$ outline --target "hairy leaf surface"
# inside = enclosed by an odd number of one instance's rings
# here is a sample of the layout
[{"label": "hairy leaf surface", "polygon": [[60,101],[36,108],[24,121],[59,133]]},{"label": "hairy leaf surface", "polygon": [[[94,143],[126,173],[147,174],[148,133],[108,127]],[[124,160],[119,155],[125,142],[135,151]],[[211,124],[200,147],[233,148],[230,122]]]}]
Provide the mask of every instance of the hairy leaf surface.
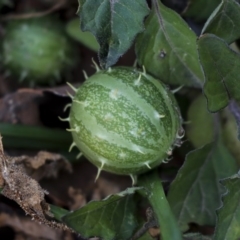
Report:
[{"label": "hairy leaf surface", "polygon": [[159,1],[154,1],[155,3],[152,11],[145,23],[146,30],[137,36],[135,49],[138,61],[140,65],[144,65],[147,71],[167,84],[191,86],[196,87],[200,87],[203,85],[204,77],[199,62],[196,43],[196,36],[183,19],[174,11],[166,7]]},{"label": "hairy leaf surface", "polygon": [[192,18],[196,21],[202,21],[206,19],[211,15],[214,10],[221,2],[221,0],[210,0],[212,1],[206,0],[189,0],[188,3],[188,5],[185,11],[184,12],[184,16],[190,17]]},{"label": "hairy leaf surface", "polygon": [[221,206],[221,194],[223,193],[223,189],[219,183],[220,179],[228,177],[235,173],[238,169],[235,161],[219,139],[219,142],[210,143],[199,149],[190,152],[187,156],[184,164],[178,173],[169,190],[168,199],[174,213],[182,230],[185,231],[188,229],[188,224],[192,222],[202,225],[215,225],[216,217],[216,209]]},{"label": "hairy leaf surface", "polygon": [[240,180],[239,175],[236,175],[236,177],[231,178],[223,180],[222,182],[225,187],[226,187],[227,191],[226,195],[223,196],[223,205],[217,212],[218,219],[214,237],[213,239],[216,240],[236,239],[240,239],[240,227],[239,229],[240,223]]},{"label": "hairy leaf surface", "polygon": [[65,224],[73,229],[84,237],[87,238],[95,236],[99,237],[105,240],[120,239],[128,239],[132,236],[138,225],[136,217],[134,216],[136,208],[136,204],[133,199],[133,196],[136,191],[143,188],[130,188],[125,191],[117,194],[116,195],[112,195],[101,201],[92,201],[80,209],[66,215],[62,219]]},{"label": "hairy leaf surface", "polygon": [[216,112],[222,109],[228,105],[230,98],[238,100],[240,99],[240,77],[239,73],[240,65],[240,55],[231,49],[226,42],[214,35],[210,34],[204,34],[198,41],[198,48],[200,60],[204,71],[206,80],[204,86],[204,93],[207,98],[208,102],[208,109],[212,112]]},{"label": "hairy leaf surface", "polygon": [[240,37],[240,4],[235,0],[223,0],[207,21],[202,31],[202,34],[207,33],[211,33],[223,39],[228,43],[232,43]]},{"label": "hairy leaf surface", "polygon": [[139,32],[143,31],[144,27],[143,21],[145,16],[149,13],[147,2],[144,0],[131,1],[127,0],[79,0],[80,6],[79,15],[80,13],[81,27],[82,31],[89,31],[93,33],[97,40],[100,46],[99,55],[100,64],[103,68],[107,68],[116,63],[119,57],[121,56],[130,48],[135,37]]},{"label": "hairy leaf surface", "polygon": [[67,210],[54,205],[50,205],[50,210],[53,215],[54,215],[54,219],[55,218],[59,221],[61,221],[61,218],[65,215],[69,213],[69,211]]}]

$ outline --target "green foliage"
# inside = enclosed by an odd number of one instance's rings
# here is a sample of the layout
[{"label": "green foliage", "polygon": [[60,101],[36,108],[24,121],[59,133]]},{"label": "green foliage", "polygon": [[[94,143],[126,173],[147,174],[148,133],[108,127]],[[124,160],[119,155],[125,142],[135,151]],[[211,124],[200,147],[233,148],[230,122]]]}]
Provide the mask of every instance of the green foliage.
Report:
[{"label": "green foliage", "polygon": [[63,217],[69,213],[70,212],[65,209],[52,205],[50,207],[50,212],[53,214],[54,218],[58,220],[59,221],[60,221],[62,220],[62,216]]},{"label": "green foliage", "polygon": [[234,177],[226,179],[222,181],[222,184],[226,187],[227,191],[223,196],[222,201],[223,199],[223,204],[221,208],[217,210],[218,220],[218,224],[214,235],[213,240],[240,239],[240,231],[239,227],[240,221],[240,180],[239,175],[234,176]]},{"label": "green foliage", "polygon": [[228,105],[230,98],[240,99],[240,77],[239,73],[240,65],[240,55],[231,49],[224,40],[214,35],[210,34],[204,34],[198,41],[198,47],[199,55],[201,62],[205,75],[206,81],[204,85],[204,94],[206,95],[208,102],[208,107],[209,111],[214,112],[218,111],[222,109]]},{"label": "green foliage", "polygon": [[68,147],[71,143],[71,134],[63,130],[35,126],[16,124],[0,123],[0,132],[3,139],[3,143],[5,148],[31,149],[38,150],[43,149],[53,151],[57,151],[60,149],[63,151],[67,151],[69,147]]},{"label": "green foliage", "polygon": [[[238,47],[240,40],[240,0],[189,0],[183,15],[190,25],[173,9],[168,8],[158,0],[154,0],[148,5],[146,0],[80,0],[79,12],[80,18],[69,22],[66,29],[70,36],[92,50],[97,51],[102,69],[97,68],[97,73],[90,77],[78,90],[72,87],[76,92],[68,120],[74,140],[72,146],[78,146],[86,156],[102,170],[131,175],[134,179],[138,178],[137,186],[99,201],[91,201],[78,210],[71,212],[53,205],[50,210],[58,221],[64,223],[85,238],[96,236],[104,240],[130,240],[140,232],[141,240],[150,240],[151,237],[147,231],[149,226],[159,227],[162,240],[199,239],[240,239],[240,211],[240,177],[237,173],[240,160],[239,126],[240,122],[240,56]],[[74,52],[65,37],[62,27],[52,22],[46,24],[44,17],[38,19],[11,21],[6,25],[1,57],[5,67],[13,74],[20,78],[38,79],[44,82],[68,71],[74,64]],[[60,148],[65,150],[69,142],[69,136],[59,131],[31,128],[31,134],[35,133],[35,142],[29,136],[29,128],[21,128],[17,125],[9,130],[8,125],[0,124],[0,131],[3,135],[3,144],[11,147],[15,139],[14,145],[22,148],[28,144],[34,149],[39,146],[53,150]],[[189,121],[186,126],[187,136],[183,141],[190,147],[182,148],[178,151],[173,151],[175,146],[181,147],[183,134],[181,129],[182,119],[175,99],[170,90],[173,86],[183,86],[177,97],[181,103],[181,111],[189,109],[183,121]],[[131,47],[135,48],[138,66],[143,70],[127,67],[112,67]],[[216,228],[214,236],[206,236],[196,233],[191,233],[191,223],[203,227],[207,225]],[[173,157],[173,165],[166,164],[161,169],[161,175],[170,180],[167,197],[157,168],[160,163],[167,162],[168,158]],[[147,202],[151,206],[152,214],[143,225],[141,213]],[[42,42],[34,36],[40,33],[41,37],[54,36],[50,43]],[[198,37],[189,27],[194,26],[202,34]],[[53,57],[44,53],[50,49]],[[29,56],[28,47],[35,52]],[[21,46],[21,51],[16,50],[15,46]],[[21,141],[20,135],[24,137],[26,141]],[[37,30],[32,27],[37,22]],[[191,147],[198,148],[190,152]],[[138,174],[147,171],[143,176]],[[33,22],[28,26],[28,20]],[[34,71],[30,76],[30,70]]]},{"label": "green foliage", "polygon": [[154,1],[155,5],[150,15],[147,19],[145,24],[146,28],[145,31],[138,36],[135,47],[136,51],[137,59],[140,65],[144,65],[147,71],[155,76],[167,84],[201,87],[203,83],[204,78],[197,55],[196,36],[183,19],[174,11],[166,7],[160,1]]},{"label": "green foliage", "polygon": [[217,212],[218,219],[214,237],[213,240],[237,239],[239,239],[240,237],[240,227],[239,229],[240,221],[240,180],[239,175],[236,175],[231,178],[226,179],[221,181],[223,182],[222,183],[225,187],[227,191],[223,196],[222,201],[223,199],[223,204],[222,206]]},{"label": "green foliage", "polygon": [[221,3],[221,0],[210,0],[212,1],[206,0],[188,0],[188,5],[184,13],[184,16],[193,18],[195,21],[199,22],[207,19],[218,5]]},{"label": "green foliage", "polygon": [[137,227],[138,223],[135,215],[136,209],[136,205],[134,201],[134,194],[142,188],[130,188],[122,192],[115,195],[112,195],[101,201],[93,201],[89,203],[85,206],[81,208],[62,217],[62,221],[77,232],[81,234],[82,236],[87,238],[95,236],[101,237],[105,240],[110,240],[114,239],[125,240],[130,239]]},{"label": "green foliage", "polygon": [[133,1],[125,0],[112,1],[104,0],[80,0],[80,11],[79,11],[81,23],[81,27],[83,31],[89,31],[93,33],[97,40],[100,46],[99,55],[99,59],[100,63],[103,68],[107,68],[111,66],[117,62],[118,58],[124,54],[130,47],[136,35],[144,29],[143,22],[144,17],[149,13],[146,1],[144,0]]},{"label": "green foliage", "polygon": [[[204,27],[202,31],[203,34],[207,33],[211,33],[223,39],[228,43],[232,43],[240,37],[240,4],[235,0],[223,0],[221,3],[212,14],[209,18]],[[208,1],[211,2],[213,1]]]},{"label": "green foliage", "polygon": [[168,200],[182,230],[185,231],[188,229],[188,223],[193,222],[202,225],[214,225],[216,220],[216,216],[215,212],[221,205],[220,197],[223,192],[218,180],[228,177],[237,172],[238,169],[235,160],[224,146],[219,138],[218,142],[211,143],[206,145],[202,148],[190,152],[187,156],[184,164],[178,173],[175,179],[172,183],[168,195]]},{"label": "green foliage", "polygon": [[199,233],[186,233],[185,235],[184,233],[184,238],[182,239],[187,240],[212,240],[212,237],[210,236],[205,236]]},{"label": "green foliage", "polygon": [[[232,239],[240,237],[235,227],[238,222],[238,213],[237,209],[239,200],[238,191],[239,180],[234,178],[222,181],[224,186],[220,185],[220,181],[236,173],[238,169],[237,164],[239,143],[237,137],[237,130],[234,118],[240,123],[240,112],[237,107],[229,108],[232,113],[226,109],[215,117],[209,112],[217,112],[226,107],[232,100],[240,100],[240,81],[239,77],[240,59],[236,43],[234,51],[229,45],[240,37],[239,33],[240,27],[239,1],[229,0],[216,0],[212,1],[202,0],[191,0],[183,14],[198,26],[196,22],[206,21],[202,31],[202,35],[198,38],[181,16],[173,10],[166,7],[158,0],[152,0],[150,16],[145,0],[135,1],[106,1],[80,0],[80,7],[79,11],[82,31],[91,31],[100,45],[99,56],[101,67],[106,68],[115,64],[119,58],[130,48],[137,33],[139,33],[135,42],[135,48],[138,64],[145,67],[148,73],[170,85],[184,86],[182,93],[186,93],[190,107],[188,114],[187,139],[191,141],[197,149],[191,152],[186,151],[187,156],[183,165],[172,182],[166,199],[162,185],[156,172],[152,172],[139,176],[138,186],[143,186],[146,190],[142,196],[148,199],[154,211],[154,220],[160,229],[162,239],[212,239],[212,236],[204,236],[194,233],[181,236],[181,232],[188,230],[190,223],[205,225],[217,226],[214,239]],[[81,209],[66,215],[61,219],[87,238],[94,235],[107,239],[128,239],[139,227],[133,212],[135,208],[133,194],[121,196],[115,195],[99,202],[91,202]],[[125,206],[131,219],[129,227],[125,220],[123,226],[119,223],[126,216],[110,217],[115,220],[110,222],[108,209],[116,208],[122,214]],[[191,93],[191,88],[200,89],[204,93],[196,100],[195,93]],[[221,209],[221,196],[224,192],[223,205]],[[145,16],[145,30],[142,24]],[[131,204],[126,206],[128,197]],[[125,227],[129,229],[123,236]],[[142,239],[150,239],[146,234]],[[144,118],[138,114],[139,120]],[[160,102],[155,99],[156,105]],[[227,194],[224,185],[228,190]]]}]

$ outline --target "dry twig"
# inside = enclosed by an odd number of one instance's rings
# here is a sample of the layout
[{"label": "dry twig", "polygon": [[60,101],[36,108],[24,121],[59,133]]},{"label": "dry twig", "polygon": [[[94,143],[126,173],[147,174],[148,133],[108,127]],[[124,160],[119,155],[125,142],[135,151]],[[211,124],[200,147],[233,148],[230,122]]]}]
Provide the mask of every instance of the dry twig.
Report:
[{"label": "dry twig", "polygon": [[64,6],[66,2],[66,0],[59,0],[58,2],[49,9],[45,11],[39,12],[30,13],[22,14],[11,14],[4,16],[1,18],[0,19],[2,21],[16,20],[20,19],[24,19],[35,18],[45,16],[53,12],[58,10]]}]

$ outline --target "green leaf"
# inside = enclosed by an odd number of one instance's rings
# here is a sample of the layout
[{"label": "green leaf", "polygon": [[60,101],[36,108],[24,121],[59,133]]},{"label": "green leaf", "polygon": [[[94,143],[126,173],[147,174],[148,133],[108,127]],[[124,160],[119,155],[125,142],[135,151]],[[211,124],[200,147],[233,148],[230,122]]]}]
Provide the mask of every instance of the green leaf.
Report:
[{"label": "green leaf", "polygon": [[199,62],[196,43],[196,36],[183,19],[174,11],[166,7],[161,2],[157,1],[153,1],[154,5],[150,15],[147,19],[145,25],[145,31],[138,35],[135,48],[137,57],[139,64],[145,66],[147,71],[167,84],[192,86],[195,87],[200,87],[203,85],[204,77]]},{"label": "green leaf", "polygon": [[78,18],[70,20],[66,26],[66,30],[69,35],[70,36],[74,39],[78,41],[90,49],[97,52],[99,49],[99,45],[96,39],[93,34],[89,32],[85,32],[81,31],[80,26],[80,20]]},{"label": "green leaf", "polygon": [[214,112],[218,111],[228,105],[230,98],[233,98],[237,100],[240,99],[240,77],[239,73],[240,65],[240,55],[229,48],[226,42],[214,35],[210,34],[204,34],[198,41],[198,48],[200,60],[205,74],[206,81],[204,85],[204,93],[207,98],[208,102],[208,107],[209,111]]},{"label": "green leaf", "polygon": [[227,43],[231,43],[238,39],[240,36],[240,5],[237,1],[233,0],[223,0],[216,10],[215,10],[206,23],[202,31],[202,34],[207,33],[211,33],[218,36],[219,37],[224,39]]},{"label": "green leaf", "polygon": [[89,31],[93,33],[100,45],[99,56],[100,63],[103,68],[107,68],[116,63],[119,57],[123,55],[130,47],[135,37],[139,32],[143,31],[144,27],[143,21],[145,16],[149,13],[149,9],[145,0],[132,1],[126,0],[80,0],[80,11],[81,29],[84,31]]},{"label": "green leaf", "polygon": [[135,192],[143,188],[137,187],[135,188],[130,188],[116,195],[112,195],[101,201],[92,201],[80,209],[68,214],[62,218],[63,222],[67,225],[86,238],[90,237],[95,236],[102,238],[105,240],[113,240],[111,239],[125,240],[130,239],[134,232],[138,226],[138,222],[134,215],[136,210],[136,204],[133,199]]},{"label": "green leaf", "polygon": [[50,205],[50,212],[55,216],[53,217],[59,221],[63,221],[60,219],[63,219],[61,218],[70,212],[67,210],[54,205]]},{"label": "green leaf", "polygon": [[169,203],[177,219],[182,231],[186,231],[188,228],[188,224],[192,222],[202,225],[215,225],[216,217],[216,209],[220,207],[221,203],[220,197],[222,193],[222,189],[219,180],[230,176],[236,172],[238,168],[235,160],[224,146],[220,140],[218,142],[210,143],[199,149],[190,152],[187,156],[184,164],[178,173],[175,179],[171,184],[168,196]]},{"label": "green leaf", "polygon": [[189,0],[188,3],[188,5],[185,11],[184,11],[183,15],[187,17],[191,17],[193,19],[198,22],[202,21],[208,18],[214,10],[221,2],[221,0]]},{"label": "green leaf", "polygon": [[200,233],[185,233],[183,239],[186,240],[211,240],[212,238],[212,236],[205,236]]},{"label": "green leaf", "polygon": [[223,198],[223,206],[217,211],[217,215],[218,219],[214,237],[213,239],[216,240],[228,240],[226,239],[236,240],[240,238],[240,186],[240,182],[239,175],[237,176],[232,178],[226,179],[222,181],[223,185],[228,189],[227,193]]}]

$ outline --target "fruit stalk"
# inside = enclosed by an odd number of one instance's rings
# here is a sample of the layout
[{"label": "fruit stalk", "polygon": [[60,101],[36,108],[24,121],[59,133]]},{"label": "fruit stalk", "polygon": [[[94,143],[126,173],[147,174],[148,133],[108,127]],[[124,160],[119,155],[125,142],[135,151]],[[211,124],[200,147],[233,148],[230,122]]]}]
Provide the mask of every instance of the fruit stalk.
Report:
[{"label": "fruit stalk", "polygon": [[165,195],[163,187],[161,181],[159,181],[157,170],[155,170],[146,174],[139,176],[138,185],[143,186],[146,190],[147,188],[148,193],[147,197],[153,209],[153,211],[160,227],[161,233],[161,239],[166,240],[172,239],[176,240],[180,240],[182,239],[182,235],[174,215],[173,214]]}]

